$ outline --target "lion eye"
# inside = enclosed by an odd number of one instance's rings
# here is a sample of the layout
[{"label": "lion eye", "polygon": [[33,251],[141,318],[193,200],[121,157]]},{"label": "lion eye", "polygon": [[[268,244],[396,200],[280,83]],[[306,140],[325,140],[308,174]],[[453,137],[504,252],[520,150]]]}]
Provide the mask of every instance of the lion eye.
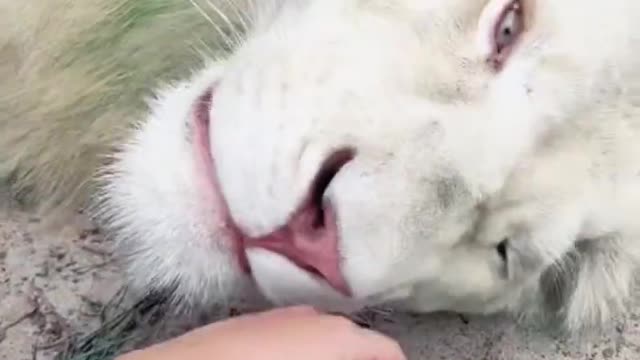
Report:
[{"label": "lion eye", "polygon": [[499,257],[501,261],[500,268],[501,275],[505,278],[509,278],[509,239],[505,237],[500,243],[495,246],[495,250]]},{"label": "lion eye", "polygon": [[524,29],[524,20],[522,6],[520,0],[515,0],[511,2],[502,10],[494,27],[493,42],[493,59],[498,67],[504,61],[509,51],[517,41]]}]

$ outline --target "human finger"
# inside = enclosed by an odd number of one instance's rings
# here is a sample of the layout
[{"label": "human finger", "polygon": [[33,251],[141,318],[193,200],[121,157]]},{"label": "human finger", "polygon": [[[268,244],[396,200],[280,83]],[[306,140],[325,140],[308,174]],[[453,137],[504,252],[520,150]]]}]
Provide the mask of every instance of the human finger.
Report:
[{"label": "human finger", "polygon": [[398,342],[391,338],[378,332],[369,329],[361,328],[356,329],[357,335],[349,348],[352,353],[348,354],[348,358],[354,360],[407,360],[406,356]]}]

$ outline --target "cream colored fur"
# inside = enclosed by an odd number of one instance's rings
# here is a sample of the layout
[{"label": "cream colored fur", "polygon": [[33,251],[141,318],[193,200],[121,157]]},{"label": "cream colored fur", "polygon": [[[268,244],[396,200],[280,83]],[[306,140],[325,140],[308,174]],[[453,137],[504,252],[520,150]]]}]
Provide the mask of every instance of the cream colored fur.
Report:
[{"label": "cream colored fur", "polygon": [[[639,89],[640,29],[634,24],[640,13],[640,4],[631,0],[523,0],[528,23],[523,36],[499,72],[487,64],[493,23],[505,0],[265,0],[226,9],[251,29],[226,57],[219,56],[224,38],[211,23],[173,34],[178,23],[159,16],[150,28],[137,28],[138,46],[153,46],[166,55],[160,59],[184,70],[162,78],[167,67],[156,67],[161,81],[146,83],[149,91],[129,94],[147,103],[99,107],[75,117],[76,106],[99,103],[103,84],[94,59],[56,66],[60,53],[114,8],[101,0],[77,2],[38,0],[36,7],[0,0],[0,56],[0,73],[8,79],[0,91],[0,152],[0,171],[11,175],[13,190],[40,195],[39,201],[82,203],[93,200],[94,216],[120,244],[132,284],[139,291],[172,288],[176,300],[189,308],[205,308],[230,298],[264,296],[275,304],[310,303],[330,309],[348,311],[388,302],[421,313],[444,310],[479,313],[506,311],[549,320],[574,332],[599,326],[624,310],[632,294],[640,257],[639,225],[633,220],[640,205],[640,130]],[[322,162],[336,149],[351,147],[356,155],[335,177],[324,194],[337,212],[341,268],[353,294],[348,298],[276,253],[251,248],[247,253],[253,276],[242,275],[232,253],[223,210],[207,179],[211,172],[194,145],[193,109],[205,91],[216,83],[209,135],[216,176],[231,218],[249,236],[262,236],[285,224],[307,194]],[[174,44],[192,37],[206,39],[218,36],[212,51],[199,57]],[[134,56],[136,46],[113,47],[125,56]],[[209,21],[205,6],[186,9]],[[90,186],[97,168],[99,191]],[[506,260],[497,251],[505,244]],[[63,27],[54,32],[53,19]],[[154,62],[152,51],[143,59]]]}]

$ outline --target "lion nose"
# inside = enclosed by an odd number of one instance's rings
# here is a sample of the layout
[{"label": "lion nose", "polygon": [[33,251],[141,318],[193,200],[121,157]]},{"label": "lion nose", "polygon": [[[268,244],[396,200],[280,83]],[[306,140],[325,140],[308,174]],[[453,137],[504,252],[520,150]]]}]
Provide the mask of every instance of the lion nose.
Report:
[{"label": "lion nose", "polygon": [[295,213],[291,215],[288,222],[273,232],[263,236],[246,239],[245,244],[246,249],[255,248],[261,248],[281,255],[303,270],[323,280],[337,291],[346,296],[352,295],[350,289],[340,267],[339,240],[338,221],[336,212],[330,201],[324,195],[331,182],[343,166],[353,159],[354,152],[349,149],[335,152],[326,160],[316,176],[307,197]]}]

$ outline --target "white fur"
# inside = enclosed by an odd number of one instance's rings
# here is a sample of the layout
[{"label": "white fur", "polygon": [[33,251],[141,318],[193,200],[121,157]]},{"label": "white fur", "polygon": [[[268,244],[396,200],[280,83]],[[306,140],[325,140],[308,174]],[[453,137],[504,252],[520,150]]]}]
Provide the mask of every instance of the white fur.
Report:
[{"label": "white fur", "polygon": [[[226,62],[215,64],[181,84],[161,92],[153,111],[110,169],[102,210],[124,249],[133,251],[131,271],[135,283],[144,288],[178,283],[177,295],[189,303],[205,306],[247,285],[232,262],[208,212],[207,189],[199,182],[193,153],[187,145],[188,111],[204,89],[217,81],[210,136],[223,195],[238,226],[251,236],[265,235],[284,224],[306,194],[323,160],[334,150],[349,145],[357,154],[338,174],[325,194],[337,208],[343,271],[355,296],[345,299],[279,257],[263,251],[248,251],[259,291],[275,303],[308,302],[331,308],[353,308],[390,301],[418,311],[450,310],[480,312],[515,310],[545,296],[543,273],[577,250],[579,257],[573,295],[564,300],[569,327],[576,329],[614,308],[607,304],[627,298],[640,249],[633,217],[639,202],[640,124],[635,102],[640,28],[633,24],[640,14],[640,4],[632,0],[524,0],[531,18],[526,33],[502,70],[496,73],[485,62],[497,0],[361,0],[263,1],[275,6]],[[505,237],[510,237],[507,272],[494,247]],[[593,245],[579,252],[576,242],[586,237]],[[618,276],[618,281],[606,286],[599,281]]]}]

